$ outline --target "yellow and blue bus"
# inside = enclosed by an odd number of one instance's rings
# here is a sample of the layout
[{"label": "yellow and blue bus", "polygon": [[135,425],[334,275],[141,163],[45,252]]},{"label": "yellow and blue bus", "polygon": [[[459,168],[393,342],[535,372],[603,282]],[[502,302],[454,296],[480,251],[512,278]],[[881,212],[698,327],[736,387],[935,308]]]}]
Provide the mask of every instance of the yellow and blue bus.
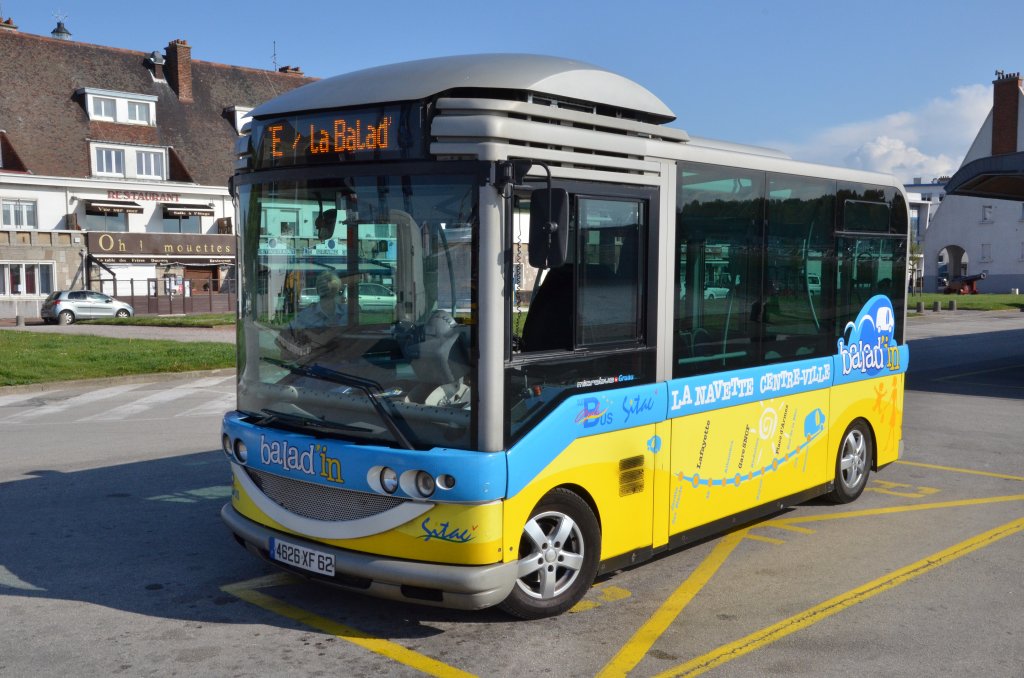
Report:
[{"label": "yellow and blue bus", "polygon": [[596,577],[820,495],[847,503],[860,496],[869,476],[901,454],[904,377],[909,357],[904,338],[908,229],[906,195],[889,175],[802,163],[773,150],[694,137],[670,123],[674,113],[646,88],[606,70],[567,59],[507,54],[448,57],[384,66],[317,81],[258,107],[239,142],[233,183],[240,242],[237,410],[225,414],[222,441],[233,475],[233,493],[221,516],[246,549],[293,573],[373,596],[464,609],[498,606],[523,619],[561,614],[582,598]]}]

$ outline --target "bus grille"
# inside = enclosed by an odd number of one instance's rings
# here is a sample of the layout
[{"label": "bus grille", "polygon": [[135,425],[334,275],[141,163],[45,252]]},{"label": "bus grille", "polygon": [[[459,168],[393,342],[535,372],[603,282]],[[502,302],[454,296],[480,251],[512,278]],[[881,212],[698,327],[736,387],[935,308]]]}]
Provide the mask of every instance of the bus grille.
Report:
[{"label": "bus grille", "polygon": [[408,501],[407,499],[329,487],[279,476],[257,470],[246,468],[246,472],[263,493],[273,501],[290,512],[310,519],[326,521],[350,521],[377,515]]}]

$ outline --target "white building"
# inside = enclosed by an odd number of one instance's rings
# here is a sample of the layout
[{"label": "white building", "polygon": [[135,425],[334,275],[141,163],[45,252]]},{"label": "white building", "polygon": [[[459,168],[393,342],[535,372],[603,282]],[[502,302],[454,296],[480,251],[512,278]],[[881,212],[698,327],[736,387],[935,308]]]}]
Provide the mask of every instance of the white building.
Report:
[{"label": "white building", "polygon": [[979,131],[958,172],[947,185],[948,192],[933,217],[924,237],[925,290],[935,290],[938,277],[952,277],[985,273],[986,279],[977,285],[980,292],[1003,293],[1024,287],[1024,198],[1017,189],[1024,164],[1024,95],[1020,73],[996,73],[993,107]]},{"label": "white building", "polygon": [[37,316],[42,302],[50,291],[87,288],[110,292],[130,302],[141,313],[233,310],[233,287],[223,284],[235,262],[234,208],[227,186],[233,170],[233,146],[247,112],[264,101],[312,80],[294,68],[266,71],[193,60],[188,42],[174,39],[163,52],[139,52],[72,41],[66,30],[54,32],[53,37],[26,34],[0,16],[0,317]]}]

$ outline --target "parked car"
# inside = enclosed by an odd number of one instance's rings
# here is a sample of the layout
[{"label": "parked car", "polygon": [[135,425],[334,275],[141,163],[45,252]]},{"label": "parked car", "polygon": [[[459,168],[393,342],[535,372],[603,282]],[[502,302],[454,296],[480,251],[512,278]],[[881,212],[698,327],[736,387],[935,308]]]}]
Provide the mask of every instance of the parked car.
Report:
[{"label": "parked car", "polygon": [[397,302],[397,299],[394,291],[382,285],[375,283],[359,283],[358,290],[358,301],[360,310],[365,311],[393,311]]},{"label": "parked car", "polygon": [[706,287],[704,291],[704,299],[709,300],[724,299],[729,295],[730,289],[723,287]]},{"label": "parked car", "polygon": [[821,294],[821,283],[820,276],[816,274],[807,274],[806,278],[808,291],[812,294]]},{"label": "parked car", "polygon": [[58,323],[68,325],[80,319],[86,319],[106,317],[119,317],[124,318],[134,315],[134,310],[132,306],[103,293],[86,290],[56,291],[51,293],[42,304],[41,317],[46,323]]},{"label": "parked car", "polygon": [[319,298],[315,287],[301,288],[299,299],[299,307],[304,308],[317,302]]}]

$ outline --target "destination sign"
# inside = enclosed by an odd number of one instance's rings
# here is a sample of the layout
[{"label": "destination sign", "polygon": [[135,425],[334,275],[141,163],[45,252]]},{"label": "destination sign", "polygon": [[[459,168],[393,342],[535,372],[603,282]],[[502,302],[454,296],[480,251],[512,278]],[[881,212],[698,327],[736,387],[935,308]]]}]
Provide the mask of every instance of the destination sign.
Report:
[{"label": "destination sign", "polygon": [[253,141],[257,168],[377,160],[415,159],[423,156],[424,141],[423,134],[422,107],[418,105],[393,105],[364,110],[301,115],[262,121],[253,126]]}]

